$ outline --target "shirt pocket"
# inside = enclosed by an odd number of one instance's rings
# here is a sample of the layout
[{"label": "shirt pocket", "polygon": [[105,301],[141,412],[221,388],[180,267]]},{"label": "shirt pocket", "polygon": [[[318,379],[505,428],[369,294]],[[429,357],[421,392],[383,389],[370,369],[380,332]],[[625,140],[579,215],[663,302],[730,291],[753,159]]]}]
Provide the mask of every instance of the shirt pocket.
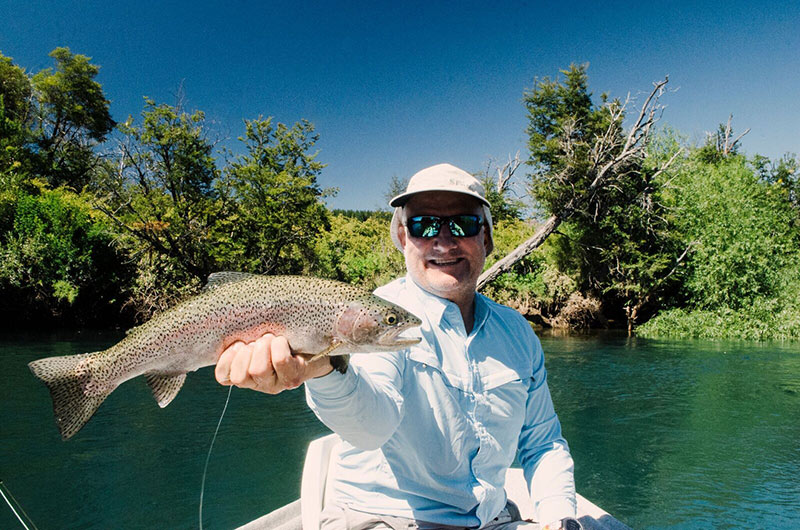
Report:
[{"label": "shirt pocket", "polygon": [[520,433],[526,416],[526,408],[530,377],[521,377],[517,371],[508,368],[491,374],[484,378],[484,389],[477,412],[479,419],[485,426],[497,443],[512,455],[515,451]]}]

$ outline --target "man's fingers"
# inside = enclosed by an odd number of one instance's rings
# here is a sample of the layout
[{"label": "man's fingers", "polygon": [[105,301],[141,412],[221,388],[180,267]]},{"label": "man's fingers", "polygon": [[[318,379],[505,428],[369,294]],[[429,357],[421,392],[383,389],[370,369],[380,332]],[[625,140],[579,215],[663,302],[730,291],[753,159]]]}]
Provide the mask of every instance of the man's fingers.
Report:
[{"label": "man's fingers", "polygon": [[303,381],[302,375],[305,369],[305,363],[302,357],[292,355],[287,339],[284,337],[276,337],[272,343],[272,361],[279,385],[287,389],[292,389],[298,387]]},{"label": "man's fingers", "polygon": [[271,333],[261,337],[253,343],[253,353],[250,359],[250,363],[248,369],[250,376],[259,383],[274,376],[274,372],[271,360],[271,344],[274,338]]},{"label": "man's fingers", "polygon": [[224,350],[217,362],[215,369],[215,377],[218,382],[223,385],[230,385],[231,383],[230,375],[231,365],[238,349],[245,345],[241,342],[236,342]]},{"label": "man's fingers", "polygon": [[215,377],[220,384],[252,389],[271,394],[276,394],[288,389],[298,388],[306,379],[327,374],[331,371],[330,363],[309,363],[306,355],[293,355],[288,341],[285,337],[268,334],[250,343],[237,342],[228,347],[220,356],[215,369]]},{"label": "man's fingers", "polygon": [[234,358],[231,364],[230,371],[230,381],[235,385],[239,387],[250,387],[252,384],[248,371],[253,350],[254,349],[252,344],[248,344],[236,349]]}]

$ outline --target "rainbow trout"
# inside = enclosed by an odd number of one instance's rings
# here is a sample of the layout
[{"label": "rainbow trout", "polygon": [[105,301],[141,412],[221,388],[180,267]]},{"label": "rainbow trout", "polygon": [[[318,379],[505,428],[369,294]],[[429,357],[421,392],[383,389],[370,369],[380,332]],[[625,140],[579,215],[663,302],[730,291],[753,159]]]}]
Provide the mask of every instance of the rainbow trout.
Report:
[{"label": "rainbow trout", "polygon": [[[268,332],[287,337],[293,353],[313,354],[314,358],[384,351],[394,351],[418,343],[420,339],[404,339],[397,336],[407,329],[422,324],[419,319],[405,310],[355,286],[331,280],[294,276],[265,276],[244,273],[224,272],[212,274],[201,292],[128,332],[126,337],[106,350],[92,353],[46,358],[29,363],[30,370],[49,387],[57,424],[64,441],[78,432],[118,384],[143,374],[159,406],[166,407],[181,389],[187,373],[216,363],[223,350],[236,341],[250,342]],[[346,369],[346,356],[338,363],[333,363],[341,372]]]}]

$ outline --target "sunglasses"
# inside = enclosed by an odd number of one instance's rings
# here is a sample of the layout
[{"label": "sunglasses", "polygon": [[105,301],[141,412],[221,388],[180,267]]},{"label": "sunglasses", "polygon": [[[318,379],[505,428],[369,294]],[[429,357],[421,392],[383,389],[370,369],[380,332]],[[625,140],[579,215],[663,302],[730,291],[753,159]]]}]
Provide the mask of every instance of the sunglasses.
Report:
[{"label": "sunglasses", "polygon": [[408,232],[412,237],[419,238],[432,238],[437,236],[440,232],[442,225],[447,224],[450,232],[453,237],[472,237],[477,235],[483,225],[484,221],[481,216],[464,214],[446,217],[430,216],[415,216],[407,219],[406,226]]}]

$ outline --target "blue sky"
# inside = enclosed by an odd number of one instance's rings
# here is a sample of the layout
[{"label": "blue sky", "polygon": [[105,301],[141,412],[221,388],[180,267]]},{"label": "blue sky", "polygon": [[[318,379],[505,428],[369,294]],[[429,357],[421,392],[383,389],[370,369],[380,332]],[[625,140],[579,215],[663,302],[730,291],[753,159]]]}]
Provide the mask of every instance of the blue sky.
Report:
[{"label": "blue sky", "polygon": [[48,53],[59,45],[89,56],[102,68],[98,78],[112,104],[112,114],[118,121],[142,111],[144,95],[171,104],[182,85],[187,107],[205,111],[208,122],[226,139],[243,134],[242,119],[265,115],[287,124],[308,118],[320,133],[318,160],[326,164],[320,184],[340,189],[329,205],[341,208],[375,208],[381,205],[391,176],[405,177],[428,165],[447,161],[470,171],[480,171],[490,159],[503,160],[519,150],[525,157],[526,118],[521,96],[536,77],[555,76],[571,63],[589,63],[589,85],[594,94],[645,96],[654,80],[671,76],[663,121],[698,142],[732,113],[734,130],[752,129],[742,142],[744,152],[777,158],[787,152],[800,153],[800,2],[565,2],[413,2],[303,2],[299,1],[155,2],[0,0],[0,51],[31,73],[52,65]]}]

